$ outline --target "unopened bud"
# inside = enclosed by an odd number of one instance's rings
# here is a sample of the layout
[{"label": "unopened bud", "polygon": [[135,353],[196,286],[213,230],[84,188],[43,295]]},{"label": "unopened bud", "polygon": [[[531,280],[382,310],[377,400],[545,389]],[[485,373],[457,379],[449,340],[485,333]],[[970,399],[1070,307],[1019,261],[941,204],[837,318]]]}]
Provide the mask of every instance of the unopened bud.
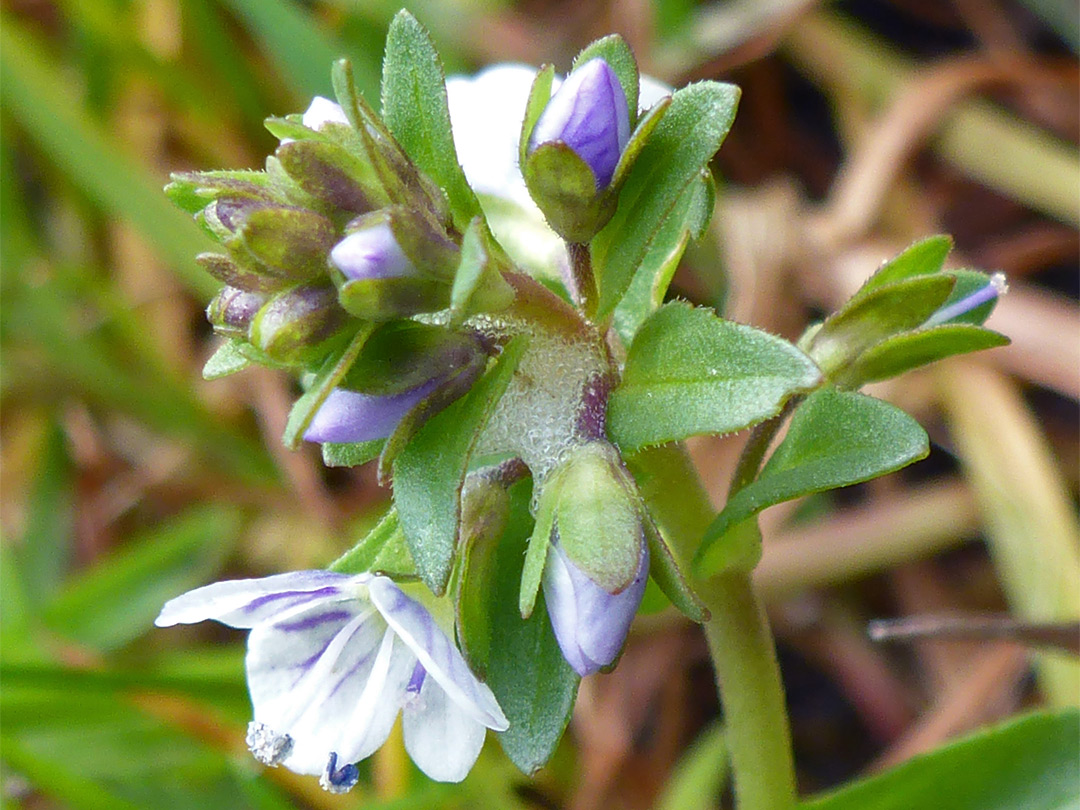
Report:
[{"label": "unopened bud", "polygon": [[319,353],[324,342],[335,334],[348,316],[337,306],[336,290],[331,286],[309,284],[296,287],[274,297],[258,313],[252,322],[249,334],[252,344],[274,359],[286,363],[303,361]]},{"label": "unopened bud", "polygon": [[250,325],[258,312],[266,302],[266,296],[226,286],[212,300],[207,309],[207,318],[219,334],[235,337],[247,338]]},{"label": "unopened bud", "polygon": [[401,249],[388,222],[383,221],[350,234],[334,246],[330,253],[330,261],[350,280],[361,280],[397,278],[417,275],[416,268]]}]

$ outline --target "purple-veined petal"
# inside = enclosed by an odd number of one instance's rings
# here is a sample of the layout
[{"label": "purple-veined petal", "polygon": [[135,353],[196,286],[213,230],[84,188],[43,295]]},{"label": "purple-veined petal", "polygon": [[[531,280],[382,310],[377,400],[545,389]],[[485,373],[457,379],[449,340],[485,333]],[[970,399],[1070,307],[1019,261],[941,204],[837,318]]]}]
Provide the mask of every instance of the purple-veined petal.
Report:
[{"label": "purple-veined petal", "polygon": [[201,587],[180,595],[165,604],[154,623],[160,627],[214,620],[233,627],[249,628],[302,604],[345,598],[353,591],[342,591],[352,576],[325,571],[315,570],[287,573],[262,578],[224,581]]},{"label": "purple-veined petal", "polygon": [[609,185],[616,166],[630,136],[629,115],[625,93],[614,71],[603,59],[594,58],[571,73],[551,98],[535,126],[530,139],[530,150],[549,142],[562,142],[571,148],[593,170],[598,190]]},{"label": "purple-veined petal", "polygon": [[367,441],[385,438],[391,435],[402,418],[415,406],[437,387],[441,380],[434,379],[408,391],[390,396],[373,396],[341,388],[335,388],[317,411],[303,437],[306,441],[343,443]]},{"label": "purple-veined petal", "polygon": [[403,711],[403,731],[406,750],[419,768],[431,779],[444,782],[459,782],[464,779],[475,762],[482,748],[486,733],[485,725],[478,721],[471,712],[449,697],[439,683],[430,675],[425,677],[418,694],[408,696]]},{"label": "purple-veined petal", "polygon": [[[362,610],[351,617],[338,605],[309,606],[278,621],[260,625],[251,632],[246,667],[256,722],[293,739],[292,750],[283,763],[294,772],[316,775],[324,772],[330,752],[338,753],[344,763],[354,761],[353,750],[361,740],[373,751],[386,739],[404,697],[404,687],[410,667],[408,659],[393,669],[394,634],[367,601],[353,600],[352,610]],[[357,725],[357,711],[366,712]]]},{"label": "purple-veined petal", "polygon": [[349,280],[360,280],[394,278],[416,275],[416,268],[401,249],[389,224],[384,222],[363,228],[348,235],[334,246],[330,253],[330,260]]},{"label": "purple-veined petal", "polygon": [[324,97],[315,96],[301,118],[303,125],[318,132],[326,123],[350,124],[342,108],[336,103]]},{"label": "purple-veined petal", "polygon": [[426,683],[433,678],[453,701],[478,722],[497,731],[507,730],[509,723],[490,689],[473,675],[459,650],[436,624],[434,619],[424,607],[406,595],[387,577],[375,576],[369,584],[371,600],[388,623],[417,657],[427,673]]},{"label": "purple-veined petal", "polygon": [[543,585],[546,604],[556,638],[567,661],[578,674],[586,676],[613,662],[623,645],[645,589],[649,560],[647,547],[642,542],[642,551],[637,573],[633,581],[619,593],[611,594],[598,585],[572,563],[557,543],[550,545],[544,572]]}]

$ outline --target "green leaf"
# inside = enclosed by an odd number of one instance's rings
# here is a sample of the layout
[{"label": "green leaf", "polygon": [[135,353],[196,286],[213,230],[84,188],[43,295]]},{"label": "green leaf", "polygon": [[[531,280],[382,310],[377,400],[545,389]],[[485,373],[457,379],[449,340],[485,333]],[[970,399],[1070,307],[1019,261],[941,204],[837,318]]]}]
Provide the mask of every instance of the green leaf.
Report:
[{"label": "green leaf", "polygon": [[114,649],[146,632],[165,601],[205,582],[220,563],[229,547],[229,540],[238,530],[238,514],[218,507],[195,508],[128,543],[124,547],[77,575],[46,608],[44,614],[47,624],[57,632],[99,649]]},{"label": "green leaf", "polygon": [[1051,714],[1034,714],[975,734],[915,758],[887,772],[856,782],[830,795],[800,803],[801,810],[912,810],[916,808],[939,808],[953,810],[1075,810],[1080,792],[1080,713],[1073,709]]},{"label": "green leaf", "polygon": [[856,297],[864,295],[882,287],[917,276],[937,274],[942,268],[945,260],[953,245],[953,239],[947,235],[935,235],[914,243],[894,258],[882,265],[858,291]]},{"label": "green leaf", "polygon": [[132,803],[96,782],[64,768],[67,763],[45,760],[12,736],[6,735],[2,741],[5,764],[15,772],[22,775],[44,794],[75,810],[139,810],[139,805]]},{"label": "green leaf", "polygon": [[351,443],[336,443],[326,442],[321,445],[323,462],[327,467],[350,467],[363,465],[378,457],[386,443],[384,439],[373,440]]},{"label": "green leaf", "polygon": [[538,609],[526,621],[521,618],[517,605],[518,586],[522,575],[522,562],[532,525],[529,509],[530,488],[525,481],[510,489],[511,505],[507,528],[497,546],[491,589],[487,593],[491,637],[490,654],[487,667],[487,681],[510,722],[509,730],[499,734],[499,741],[512,762],[526,774],[532,774],[550,759],[569,721],[580,679],[564,659],[556,641],[541,595]]},{"label": "green leaf", "polygon": [[625,345],[629,346],[642,323],[663,304],[665,295],[689,241],[700,236],[710,220],[715,200],[715,184],[710,174],[703,171],[700,183],[692,183],[684,192],[656,234],[629,287],[614,312],[614,325]]},{"label": "green leaf", "polygon": [[450,309],[451,325],[459,325],[466,317],[480,312],[501,310],[510,304],[514,297],[514,291],[500,273],[500,262],[495,260],[491,236],[481,218],[477,217],[470,224],[463,237],[460,264],[455,275],[451,292]]},{"label": "green leaf", "polygon": [[599,318],[611,313],[630,284],[655,234],[686,188],[697,178],[719,148],[732,123],[740,92],[735,86],[708,81],[693,84],[674,93],[670,107],[638,157],[619,195],[618,208],[613,218],[592,242],[594,267],[600,284]]},{"label": "green leaf", "polygon": [[858,293],[825,321],[809,342],[807,350],[828,377],[836,374],[855,361],[863,352],[889,338],[919,327],[944,303],[953,290],[955,279],[946,275],[920,276],[876,288],[866,293]]},{"label": "green leaf", "polygon": [[631,453],[643,447],[660,444],[698,434],[720,434],[738,430],[775,415],[791,395],[817,385],[821,375],[811,360],[790,343],[761,331],[718,318],[711,310],[673,301],[659,310],[642,325],[629,349],[622,382],[611,395],[608,413],[608,433],[624,452]]},{"label": "green leaf", "polygon": [[593,42],[584,49],[575,57],[572,67],[572,71],[594,58],[601,58],[610,66],[615,73],[624,92],[630,117],[631,130],[636,124],[638,109],[639,71],[636,60],[631,49],[624,39],[619,34],[611,34]]},{"label": "green leaf", "polygon": [[899,469],[927,455],[929,449],[927,434],[913,418],[890,404],[861,394],[826,388],[811,394],[795,412],[786,436],[754,481],[732,497],[709,527],[694,561],[695,568],[700,575],[709,576],[723,568],[732,551],[726,545],[728,532],[768,506],[805,495],[859,483]]},{"label": "green leaf", "polygon": [[296,449],[314,416],[331,392],[347,373],[358,356],[374,326],[368,323],[358,330],[354,337],[327,358],[307,390],[294,404],[289,414],[282,441],[285,446],[291,449]]},{"label": "green leaf", "polygon": [[336,560],[329,566],[329,570],[341,573],[354,574],[368,572],[383,573],[396,579],[417,577],[417,572],[402,531],[396,509],[392,506],[370,532],[351,549]]},{"label": "green leaf", "polygon": [[949,356],[1007,345],[1011,342],[1007,337],[996,332],[965,323],[951,323],[934,328],[906,333],[887,340],[863,353],[852,367],[842,376],[842,385],[847,388],[856,389],[868,383],[896,377],[912,369],[931,363]]},{"label": "green leaf", "polygon": [[387,37],[382,80],[382,114],[387,126],[412,160],[442,188],[448,197],[455,222],[463,231],[472,218],[480,213],[479,204],[467,181],[458,161],[452,134],[442,63],[427,30],[408,11],[402,10],[392,20]]},{"label": "green leaf", "polygon": [[727,739],[722,726],[715,722],[704,730],[679,760],[655,805],[656,810],[711,810],[719,805],[719,798],[727,780],[729,768]]},{"label": "green leaf", "polygon": [[226,340],[207,361],[204,366],[202,372],[203,379],[209,381],[216,380],[240,371],[249,366],[251,362],[241,349],[242,341],[238,340]]},{"label": "green leaf", "polygon": [[393,462],[394,500],[408,544],[422,579],[437,596],[443,594],[451,570],[461,511],[460,494],[473,450],[479,435],[512,378],[527,342],[525,336],[519,336],[506,345],[492,368],[462,397],[428,420],[401,451]]}]

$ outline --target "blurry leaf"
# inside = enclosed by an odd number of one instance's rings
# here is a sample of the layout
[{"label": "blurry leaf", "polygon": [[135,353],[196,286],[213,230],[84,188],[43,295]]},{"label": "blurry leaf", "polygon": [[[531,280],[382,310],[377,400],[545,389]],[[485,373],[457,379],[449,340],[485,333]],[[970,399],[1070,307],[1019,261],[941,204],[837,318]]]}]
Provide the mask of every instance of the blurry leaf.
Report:
[{"label": "blurry leaf", "polygon": [[826,319],[810,341],[807,351],[828,376],[841,371],[868,349],[889,338],[919,327],[948,299],[955,284],[954,278],[946,275],[924,277],[919,276],[872,289],[867,293],[860,292]]},{"label": "blurry leaf", "polygon": [[202,372],[203,379],[209,381],[215,380],[243,370],[250,365],[250,361],[240,348],[242,341],[236,340],[225,340],[205,363]]},{"label": "blurry leaf", "polygon": [[728,532],[766,507],[804,495],[859,483],[899,469],[928,455],[928,438],[921,426],[907,414],[892,405],[861,394],[825,388],[813,393],[796,409],[786,436],[762,469],[757,479],[733,496],[707,530],[694,562],[695,568],[702,577],[715,574],[729,563]]},{"label": "blurry leaf", "polygon": [[734,118],[740,92],[735,86],[713,82],[699,82],[675,92],[669,109],[641,153],[620,193],[618,208],[613,218],[592,242],[593,261],[600,288],[599,318],[611,313],[630,284],[655,234],[688,185],[694,181],[719,148]]},{"label": "blurry leaf", "polygon": [[0,538],[0,614],[3,620],[0,624],[0,658],[8,662],[35,656],[35,636],[33,632],[31,604],[29,595],[26,590],[11,546]]},{"label": "blurry leaf", "polygon": [[942,268],[945,260],[953,245],[952,237],[945,235],[935,235],[916,242],[892,259],[886,262],[869,278],[852,299],[859,298],[876,289],[920,275],[930,275],[938,273]]},{"label": "blurry leaf", "polygon": [[47,49],[27,30],[6,19],[0,29],[0,81],[6,108],[46,154],[64,170],[72,182],[106,211],[127,220],[142,233],[180,279],[200,297],[208,298],[216,292],[217,283],[200,269],[194,260],[195,254],[210,248],[212,244],[189,217],[173,207],[161,192],[162,182],[133,162],[116,146],[115,139],[81,111],[58,67],[45,56]]},{"label": "blurry leaf", "polygon": [[716,722],[704,730],[681,757],[655,805],[655,810],[711,810],[717,806],[728,775],[728,751],[723,727]]},{"label": "blurry leaf", "polygon": [[412,160],[447,194],[457,228],[464,230],[471,219],[480,213],[479,204],[459,164],[452,135],[442,63],[427,31],[409,12],[402,10],[393,18],[387,37],[382,77],[382,114],[387,126]]},{"label": "blurry leaf", "polygon": [[720,434],[738,430],[775,415],[792,394],[811,388],[821,379],[817,368],[797,347],[768,333],[718,318],[711,310],[673,301],[659,310],[640,327],[629,350],[622,381],[612,394],[608,412],[608,433],[624,452],[632,452],[646,446],[660,444],[698,434]]},{"label": "blurry leaf", "polygon": [[334,61],[346,56],[352,63],[358,88],[367,98],[375,98],[379,87],[379,55],[366,50],[347,47],[322,28],[309,12],[291,0],[220,0],[241,19],[245,26],[262,45],[263,49],[278,66],[284,78],[300,98],[306,100],[315,95],[332,97],[331,68]]},{"label": "blurry leaf", "polygon": [[365,324],[360,327],[354,336],[326,359],[305,393],[296,400],[289,413],[282,441],[287,448],[295,450],[299,445],[305,432],[316,414],[332,391],[341,381],[352,366],[374,328],[374,324]]},{"label": "blurry leaf", "polygon": [[[975,494],[991,557],[1014,616],[1034,622],[1075,621],[1080,615],[1080,531],[1073,494],[1039,421],[1029,409],[1018,386],[1001,373],[976,364],[956,362],[942,368],[936,380],[958,457]],[[1074,656],[1046,651],[1034,657],[1041,690],[1052,705],[1075,706],[1080,689],[1080,663]]]},{"label": "blurry leaf", "polygon": [[825,797],[800,803],[803,810],[911,810],[915,808],[945,808],[949,810],[1064,810],[1077,807],[1077,797],[1080,793],[1080,715],[1074,710],[1052,714],[1034,714],[976,734],[917,757],[887,772],[859,781]]},{"label": "blurry leaf", "polygon": [[644,321],[663,304],[665,295],[689,241],[699,236],[710,220],[715,200],[715,185],[710,174],[704,173],[699,183],[691,183],[684,192],[657,232],[641,264],[635,272],[629,287],[614,312],[614,324],[625,346],[630,346],[634,336]]},{"label": "blurry leaf", "polygon": [[615,73],[624,92],[630,117],[630,127],[634,127],[637,121],[638,111],[639,70],[634,54],[624,39],[619,34],[611,34],[591,43],[575,57],[571,72],[594,58],[601,58],[610,66]]},{"label": "blurry leaf", "polygon": [[7,767],[26,778],[37,789],[72,810],[141,810],[138,806],[128,801],[97,783],[65,769],[63,762],[47,761],[40,758],[11,736],[5,735],[0,741],[4,761]]},{"label": "blurry leaf", "polygon": [[205,583],[220,564],[238,530],[238,515],[230,510],[209,506],[195,508],[141,536],[77,574],[45,610],[46,624],[57,632],[99,649],[114,649],[147,632],[164,602],[185,591]]},{"label": "blurry leaf", "polygon": [[50,421],[45,437],[34,487],[30,495],[26,525],[17,557],[25,593],[36,607],[54,595],[67,570],[74,537],[74,516],[75,500],[73,466],[67,446],[67,438],[61,425],[55,421]]},{"label": "blurry leaf", "polygon": [[487,681],[510,722],[509,729],[497,735],[504,750],[517,767],[530,775],[546,763],[554,751],[569,721],[580,679],[561,655],[541,594],[536,609],[528,620],[521,619],[517,603],[523,556],[533,527],[529,512],[529,484],[522,482],[511,489],[511,510],[507,529],[496,548],[491,589],[487,592],[491,631],[490,654],[487,669]]},{"label": "blurry leaf", "polygon": [[842,385],[847,388],[856,389],[867,383],[893,378],[915,368],[931,363],[949,356],[1002,346],[1010,344],[1008,338],[996,332],[967,324],[948,324],[937,327],[907,333],[887,340],[865,352],[842,377]]},{"label": "blurry leaf", "polygon": [[443,594],[450,573],[460,517],[460,493],[477,438],[512,378],[527,342],[525,336],[517,336],[507,344],[493,366],[465,395],[448,406],[425,423],[399,454],[393,464],[394,500],[409,547],[423,581],[438,595]]}]

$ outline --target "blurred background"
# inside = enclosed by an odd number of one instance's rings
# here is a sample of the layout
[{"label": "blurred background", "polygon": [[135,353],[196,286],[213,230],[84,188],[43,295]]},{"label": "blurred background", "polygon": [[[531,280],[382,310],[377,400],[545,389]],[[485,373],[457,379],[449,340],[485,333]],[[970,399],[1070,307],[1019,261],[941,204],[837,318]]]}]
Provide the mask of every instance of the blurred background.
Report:
[{"label": "blurred background", "polygon": [[[249,710],[242,669],[243,634],[210,625],[158,632],[151,623],[165,599],[211,580],[322,566],[355,541],[387,505],[370,469],[326,470],[313,448],[288,453],[279,442],[296,383],[258,367],[209,384],[199,371],[216,344],[202,312],[217,284],[193,262],[208,238],[160,192],[171,170],[259,166],[276,141],[260,126],[265,115],[303,111],[313,93],[329,94],[330,61],[349,55],[366,96],[375,100],[385,27],[402,2],[430,28],[450,74],[509,60],[566,68],[581,45],[613,30],[630,40],[643,71],[677,85],[702,77],[742,86],[742,110],[714,166],[721,192],[711,232],[683,261],[675,292],[790,339],[838,304],[884,260],[920,236],[949,231],[957,241],[950,263],[1006,272],[1011,290],[987,325],[1012,337],[1013,346],[937,365],[872,391],[915,414],[935,442],[929,460],[871,484],[774,508],[762,516],[767,548],[758,575],[778,637],[804,794],[886,768],[959,734],[1036,706],[1065,706],[1078,700],[1078,668],[1067,654],[1010,640],[871,643],[865,629],[874,618],[991,613],[1021,620],[1076,619],[1080,597],[1077,542],[1080,209],[1078,7],[1073,0],[666,1],[488,0],[4,0],[0,40],[0,334],[2,338],[0,544],[0,801],[5,809],[533,808],[702,810],[727,806],[722,725],[702,634],[673,611],[640,618],[618,670],[583,682],[573,723],[551,764],[531,779],[516,772],[493,739],[463,786],[435,785],[413,768],[396,737],[364,766],[361,786],[344,798],[322,793],[314,779],[257,767],[242,743]],[[743,436],[693,442],[694,458],[719,506]]]}]

